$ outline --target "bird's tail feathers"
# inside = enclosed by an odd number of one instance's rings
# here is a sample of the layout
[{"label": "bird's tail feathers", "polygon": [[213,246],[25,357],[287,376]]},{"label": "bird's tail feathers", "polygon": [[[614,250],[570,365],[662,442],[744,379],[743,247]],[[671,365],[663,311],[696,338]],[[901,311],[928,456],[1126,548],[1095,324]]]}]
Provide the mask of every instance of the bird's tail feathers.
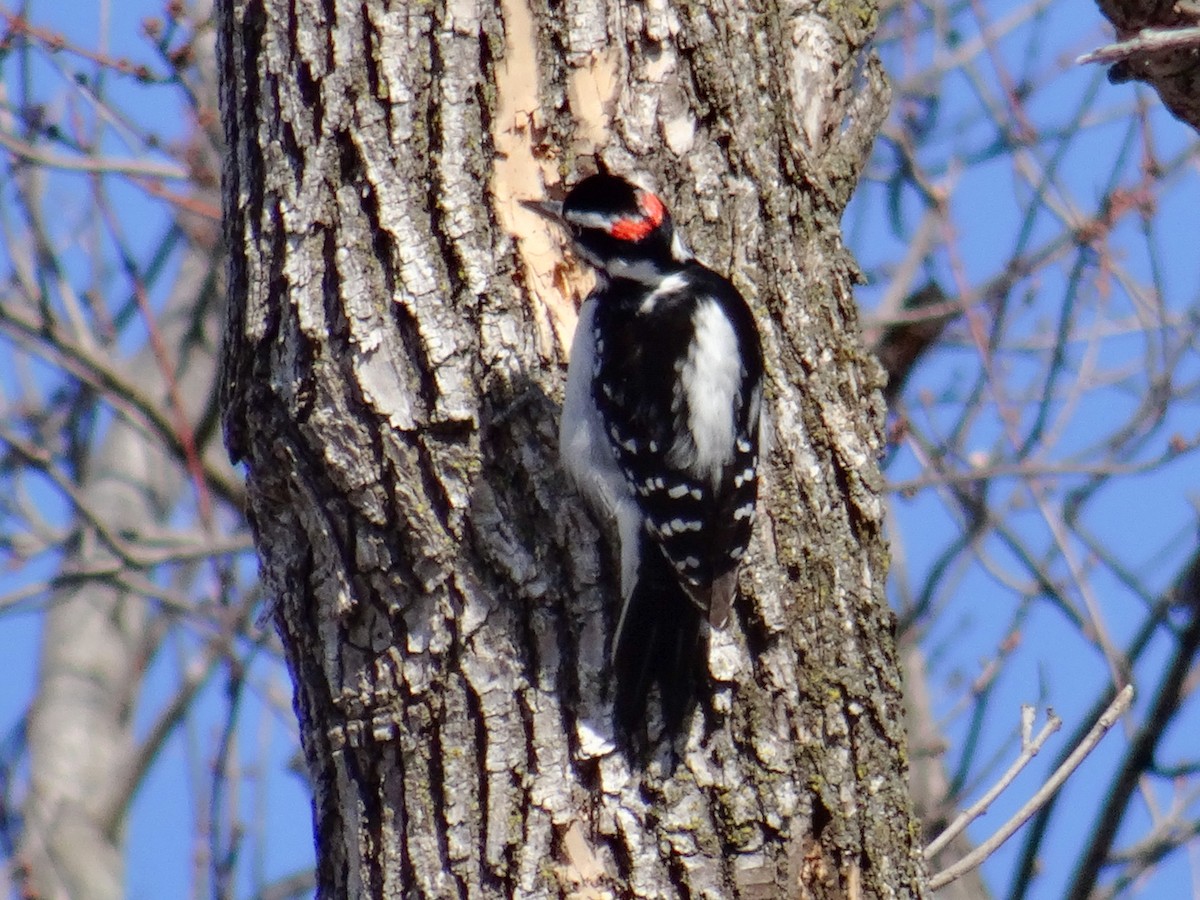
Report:
[{"label": "bird's tail feathers", "polygon": [[704,615],[684,591],[665,556],[644,535],[637,580],[622,611],[613,649],[614,708],[617,724],[628,737],[645,732],[649,699],[653,688],[657,687],[663,722],[667,733],[673,736],[680,732],[687,714],[697,701],[706,659],[702,638]]}]

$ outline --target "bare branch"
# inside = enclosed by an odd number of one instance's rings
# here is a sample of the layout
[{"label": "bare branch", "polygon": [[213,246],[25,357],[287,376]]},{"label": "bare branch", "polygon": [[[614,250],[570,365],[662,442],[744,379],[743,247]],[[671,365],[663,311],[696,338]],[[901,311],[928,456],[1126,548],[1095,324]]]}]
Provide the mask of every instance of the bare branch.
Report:
[{"label": "bare branch", "polygon": [[1133,685],[1126,685],[1100,717],[1093,728],[1067,759],[1052,775],[1033,797],[990,838],[961,860],[933,876],[929,882],[930,889],[935,890],[949,883],[978,866],[1006,841],[1055,794],[1065,781],[1095,747],[1104,735],[1128,708],[1134,695]]},{"label": "bare branch", "polygon": [[1140,30],[1131,38],[1101,47],[1077,58],[1076,64],[1111,63],[1128,59],[1136,55],[1141,54],[1200,48],[1200,26],[1171,29],[1147,28]]},{"label": "bare branch", "polygon": [[[991,804],[1012,782],[1025,767],[1038,753],[1048,738],[1061,728],[1061,719],[1052,712],[1049,712],[1047,722],[1031,741],[1023,728],[1022,751],[1015,762],[979,800],[959,815],[946,829],[925,848],[924,855],[927,860],[933,859],[941,850],[973,821],[988,810]],[[1034,707],[1026,706],[1023,710],[1023,726],[1028,711],[1032,711]]]},{"label": "bare branch", "polygon": [[136,176],[167,180],[188,180],[191,174],[184,167],[177,164],[141,159],[128,159],[90,155],[77,155],[69,156],[47,150],[0,131],[0,145],[22,159],[45,168],[100,174],[112,174]]}]

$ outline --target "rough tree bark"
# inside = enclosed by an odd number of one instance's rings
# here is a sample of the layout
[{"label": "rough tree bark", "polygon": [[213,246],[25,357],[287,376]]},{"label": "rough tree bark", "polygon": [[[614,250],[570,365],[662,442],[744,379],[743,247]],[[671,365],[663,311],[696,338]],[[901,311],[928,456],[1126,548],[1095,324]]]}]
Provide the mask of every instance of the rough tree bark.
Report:
[{"label": "rough tree bark", "polygon": [[[836,897],[921,895],[918,831],[908,802],[899,678],[883,586],[886,569],[876,457],[880,444],[879,368],[861,350],[851,289],[857,270],[841,244],[838,221],[888,104],[879,64],[863,49],[875,22],[872,4],[543,3],[226,0],[220,5],[222,108],[228,142],[225,195],[231,297],[225,378],[227,444],[248,467],[249,509],[292,676],[313,798],[321,896],[579,896]],[[515,201],[561,189],[600,162],[654,180],[701,257],[732,276],[760,314],[775,431],[757,532],[733,626],[715,639],[709,667],[717,689],[675,766],[666,750],[635,761],[606,743],[605,648],[615,615],[614,562],[595,525],[567,489],[556,460],[555,423],[581,276],[562,260],[560,240]]]},{"label": "rough tree bark", "polygon": [[1190,36],[1176,43],[1162,42],[1163,49],[1139,49],[1135,40],[1109,71],[1111,81],[1118,82],[1133,79],[1144,81],[1155,89],[1164,105],[1172,114],[1200,132],[1200,39],[1194,34],[1200,22],[1196,4],[1171,0],[1096,0],[1100,10],[1115,28],[1118,43],[1131,41],[1145,30],[1179,36],[1189,32]]}]

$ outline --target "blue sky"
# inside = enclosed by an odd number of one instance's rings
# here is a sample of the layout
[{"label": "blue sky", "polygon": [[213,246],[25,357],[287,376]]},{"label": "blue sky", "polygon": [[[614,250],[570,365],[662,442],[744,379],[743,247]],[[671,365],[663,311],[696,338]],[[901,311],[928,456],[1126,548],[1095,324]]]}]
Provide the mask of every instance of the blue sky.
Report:
[{"label": "blue sky", "polygon": [[[236,653],[246,666],[231,753],[241,777],[225,802],[248,829],[237,868],[239,896],[248,896],[266,883],[311,865],[313,855],[307,787],[291,765],[297,746],[289,679],[277,655],[243,643]],[[164,744],[134,800],[128,823],[128,896],[135,898],[183,897],[204,885],[206,842],[213,780],[210,773],[226,727],[231,676],[225,667],[211,672],[185,721]],[[171,161],[169,153],[148,151],[142,139],[151,132],[168,148],[188,134],[193,122],[190,106],[178,88],[164,84],[147,85],[75,53],[36,51],[23,58],[14,52],[0,58],[6,102],[17,108],[23,97],[44,107],[46,118],[68,117],[84,135],[103,134],[102,151],[116,158]],[[113,254],[112,240],[101,232],[102,254],[93,253],[96,230],[84,209],[96,185],[88,174],[57,170],[47,174],[42,212],[71,285],[110,290],[109,312],[128,302],[130,289]],[[162,15],[162,3],[139,0],[115,3],[32,3],[27,10],[33,25],[60,33],[70,46],[165,73],[168,69],[140,29],[144,17]],[[34,689],[40,615],[26,605],[0,613],[0,658],[5,661],[5,677],[0,694],[0,734],[14,737]],[[174,630],[150,664],[135,715],[139,736],[145,735],[195,665],[209,632],[202,626]],[[127,249],[141,267],[146,265],[167,239],[173,212],[146,190],[121,177],[104,176],[103,188],[116,211]],[[20,401],[22,376],[30,376],[44,394],[54,389],[59,377],[50,365],[11,358],[6,350],[0,357],[0,385],[8,405]],[[41,580],[53,572],[58,558],[47,554],[0,574],[0,596]],[[67,521],[68,505],[44,480],[33,475],[24,485],[38,497],[39,512],[53,525]],[[160,278],[149,286],[150,306],[160,309],[179,266],[178,246],[167,254]],[[23,218],[14,204],[15,186],[0,183],[0,214],[9,235],[20,233]],[[122,329],[117,352],[132,353],[145,343],[146,331],[135,314]],[[254,563],[247,558],[238,570],[240,579],[253,580]],[[105,118],[97,117],[93,95],[105,97]],[[10,260],[0,255],[0,278],[11,275]],[[183,183],[166,181],[165,188],[183,192]],[[108,419],[102,412],[95,429],[102,432]]]},{"label": "blue sky", "polygon": [[[1194,163],[1176,166],[1165,182],[1153,184],[1154,218],[1121,217],[1098,247],[1070,250],[1013,291],[996,346],[985,355],[960,321],[914,375],[900,410],[923,440],[949,451],[954,472],[968,471],[969,455],[1004,461],[1043,410],[1052,439],[1025,458],[1042,467],[1075,466],[1079,471],[1033,482],[1016,476],[992,481],[988,496],[1013,532],[1062,584],[1073,609],[1084,610],[1090,594],[1119,647],[1135,632],[1145,608],[1112,567],[1092,559],[1080,536],[1086,532],[1150,593],[1161,592],[1195,548],[1197,497],[1195,455],[1108,482],[1090,499],[1065,541],[1084,577],[1077,579],[1054,550],[1066,491],[1087,484],[1086,468],[1104,457],[1095,447],[1118,433],[1141,402],[1153,373],[1170,372],[1183,396],[1130,452],[1129,465],[1155,459],[1175,435],[1196,438],[1197,347],[1177,349],[1182,359],[1168,366],[1160,358],[1175,336],[1163,322],[1185,320],[1200,295],[1200,276],[1192,221],[1200,203],[1200,183]],[[1111,38],[1091,0],[1055,0],[961,69],[926,83],[926,105],[897,103],[892,115],[923,117],[929,134],[915,154],[928,178],[945,192],[950,234],[921,269],[953,295],[1002,275],[1015,249],[1031,250],[1063,232],[1062,215],[1090,216],[1115,187],[1136,188],[1146,155],[1171,161],[1193,144],[1194,134],[1163,112],[1147,88],[1107,84],[1102,67],[1074,67],[1069,60]],[[932,594],[942,612],[924,632],[935,696],[950,740],[949,765],[957,766],[971,716],[956,714],[965,688],[1015,629],[1021,635],[990,695],[970,783],[990,784],[981,761],[1012,758],[1020,704],[1051,705],[1065,722],[1060,735],[971,832],[980,840],[1033,792],[1107,680],[1107,665],[1087,635],[1031,587],[1027,567],[991,529],[953,561]],[[187,723],[167,742],[136,799],[128,828],[130,897],[184,896],[192,884],[208,810],[209,769],[226,723],[228,674],[215,671]],[[307,795],[288,763],[296,749],[286,671],[270,653],[247,646],[239,649],[248,666],[234,752],[248,774],[235,800],[245,822],[263,822],[238,873],[244,891],[306,865],[312,856]],[[929,205],[919,192],[895,179],[896,145],[884,139],[845,221],[847,242],[872,280],[858,294],[869,319]],[[924,486],[908,497],[891,496],[896,559],[890,594],[898,609],[929,583],[933,567],[964,529],[959,509],[944,487]],[[143,17],[162,14],[157,1],[31,6],[32,19],[74,43],[163,70],[162,62],[139,32]],[[169,142],[186,134],[190,109],[176,90],[104,73],[104,93],[130,126],[108,128],[105,146],[112,154],[137,156],[139,129],[153,129]],[[881,49],[901,96],[912,78],[1021,6],[989,1],[984,22],[978,7],[958,7],[940,40],[887,33]],[[38,619],[36,611],[8,611],[0,619],[0,651],[8,676],[0,693],[0,728],[15,728],[33,690]],[[1119,726],[1065,788],[1062,800],[1080,813],[1054,825],[1049,849],[1065,858],[1073,853],[1125,742]],[[85,176],[58,172],[47,184],[72,279],[120,285],[116,273],[93,273],[74,205],[88,189]],[[119,179],[106,182],[125,218],[129,244],[144,260],[162,239],[171,219],[162,204]],[[37,57],[27,76],[49,111],[88,112],[66,80],[98,71],[88,60],[62,53]],[[196,654],[196,639],[181,633],[153,661],[137,715],[146,729]],[[1178,853],[1134,897],[1188,897],[1200,878]],[[900,446],[886,471],[893,483],[928,478],[930,470],[914,443]],[[1020,834],[984,867],[996,895],[1004,897]],[[1163,746],[1181,760],[1194,751],[1195,701]],[[1071,869],[1048,861],[1029,898],[1060,897]],[[1163,633],[1135,669],[1135,684],[1149,684],[1172,648]],[[48,557],[32,567],[0,575],[0,594],[48,574],[56,560]],[[1057,377],[1049,374],[1047,347],[1065,320],[1072,336]],[[997,375],[985,380],[979,413],[964,422],[963,401],[979,381],[985,360]],[[1024,117],[1038,137],[1022,144],[1019,165],[1006,144]],[[0,67],[10,94],[23,76],[10,56]],[[1139,806],[1124,838],[1144,835],[1149,817]],[[17,373],[0,361],[0,384],[11,397]],[[8,189],[0,187],[0,214],[16,224]],[[145,335],[133,324],[120,345],[131,352]],[[46,513],[61,521],[66,509],[47,491]],[[1097,379],[1094,389],[1075,390],[1080,374]],[[1147,789],[1169,805],[1169,790],[1159,783]],[[1042,179],[1046,185],[1031,217],[1026,213]],[[1015,85],[1022,100],[1009,105],[1004,89]],[[170,268],[151,302],[162,302]],[[1148,698],[1142,691],[1134,712],[1144,711]],[[981,322],[997,321],[981,303]]]},{"label": "blue sky", "polygon": [[[1090,0],[1057,0],[964,66],[925,86],[937,102],[905,101],[903,76],[892,118],[908,109],[927,132],[915,155],[925,180],[945,197],[946,223],[913,288],[931,276],[953,297],[1004,276],[1015,253],[1027,253],[1145,189],[1153,204],[1154,216],[1122,215],[1093,243],[1068,249],[1006,295],[1003,308],[985,298],[972,309],[989,342],[980,347],[965,322],[955,323],[911,379],[898,410],[919,438],[897,449],[886,472],[893,482],[931,481],[928,453],[945,454],[945,470],[966,475],[976,466],[1024,466],[1050,473],[1034,479],[1016,473],[987,482],[988,508],[1061,589],[1066,608],[1090,623],[1089,603],[1116,646],[1124,647],[1146,616],[1144,597],[1161,595],[1196,549],[1196,455],[1155,466],[1173,439],[1196,440],[1198,356],[1189,326],[1200,290],[1193,220],[1200,196],[1195,163],[1170,164],[1194,148],[1195,134],[1165,113],[1147,87],[1108,84],[1103,67],[1073,65],[1074,57],[1113,39]],[[1012,759],[1020,703],[1050,706],[1064,719],[1064,730],[971,832],[977,840],[987,836],[1036,789],[1109,680],[1109,667],[1090,635],[1039,590],[1030,569],[996,527],[990,527],[950,564],[931,595],[942,612],[924,631],[938,705],[948,715],[1010,634],[1020,635],[988,698],[975,760]],[[847,241],[872,280],[858,295],[869,321],[929,204],[921,192],[897,177],[895,131],[876,146],[876,158],[846,217]],[[945,486],[931,485],[910,496],[893,496],[893,600],[899,607],[926,588],[937,563],[964,531],[962,508]],[[1066,786],[1060,804],[1074,813],[1056,818],[1030,898],[1062,897],[1076,852],[1125,743],[1125,725],[1117,727]],[[894,75],[923,70],[1020,6],[990,3],[958,7],[944,42],[906,41],[897,25],[882,54]],[[1190,897],[1200,881],[1181,852],[1136,889],[1135,897]],[[1136,723],[1173,644],[1162,627],[1134,670]],[[1147,469],[1103,480],[1069,522],[1065,501],[1111,461],[1105,443],[1120,445],[1123,465]],[[1197,706],[1192,700],[1161,747],[1163,764],[1193,757]],[[1168,384],[1176,398],[1158,420],[1145,420],[1129,439],[1122,434],[1154,386]],[[1004,897],[1020,834],[984,867],[992,888]],[[946,721],[951,768],[957,766],[972,720],[962,712]],[[1174,799],[1196,816],[1196,802],[1163,778],[1144,788],[1167,810]],[[1136,801],[1121,844],[1144,837],[1150,821],[1145,803]],[[1014,452],[1041,420],[1043,438],[1020,460]],[[1161,182],[1142,178],[1150,159],[1170,172]],[[1059,366],[1050,362],[1060,328],[1068,335]],[[964,401],[980,390],[974,413],[964,417]]]}]

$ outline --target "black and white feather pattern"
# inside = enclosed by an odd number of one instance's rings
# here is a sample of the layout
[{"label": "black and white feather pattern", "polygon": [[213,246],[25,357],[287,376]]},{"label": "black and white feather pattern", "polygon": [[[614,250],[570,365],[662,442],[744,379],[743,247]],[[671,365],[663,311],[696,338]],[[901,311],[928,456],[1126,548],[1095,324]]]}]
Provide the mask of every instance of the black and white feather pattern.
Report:
[{"label": "black and white feather pattern", "polygon": [[613,701],[616,720],[629,736],[648,732],[647,703],[656,685],[665,731],[676,735],[705,684],[704,624],[725,626],[736,592],[737,573],[750,541],[757,495],[763,360],[756,324],[750,309],[731,283],[693,259],[660,198],[618,176],[601,173],[582,179],[562,203],[528,201],[525,206],[569,229],[576,253],[597,271],[599,284],[583,305],[572,349],[560,428],[560,450],[564,467],[584,496],[605,521],[615,523],[621,551],[621,609],[612,649]]},{"label": "black and white feather pattern", "polygon": [[649,542],[665,556],[683,589],[716,628],[725,625],[736,589],[736,572],[750,541],[757,490],[762,354],[751,311],[730,283],[696,262],[656,283],[633,291],[627,283],[597,292],[594,319],[593,399],[605,426],[605,440],[642,516]]}]

